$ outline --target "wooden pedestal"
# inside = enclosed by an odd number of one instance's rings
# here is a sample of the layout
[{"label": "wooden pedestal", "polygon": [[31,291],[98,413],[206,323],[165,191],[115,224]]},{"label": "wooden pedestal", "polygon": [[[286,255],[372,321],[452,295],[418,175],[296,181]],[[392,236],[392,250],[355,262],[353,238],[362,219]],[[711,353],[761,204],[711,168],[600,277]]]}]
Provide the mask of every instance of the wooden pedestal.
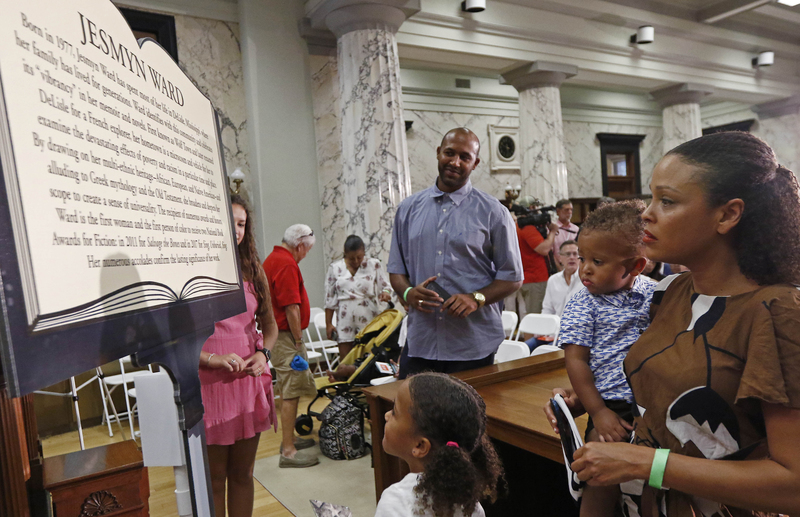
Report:
[{"label": "wooden pedestal", "polygon": [[149,515],[149,484],[147,470],[143,464],[142,455],[133,441],[126,441],[45,459],[43,467],[44,473],[44,487],[51,495],[54,517],[91,517],[103,515],[109,517],[123,516],[128,517]]}]

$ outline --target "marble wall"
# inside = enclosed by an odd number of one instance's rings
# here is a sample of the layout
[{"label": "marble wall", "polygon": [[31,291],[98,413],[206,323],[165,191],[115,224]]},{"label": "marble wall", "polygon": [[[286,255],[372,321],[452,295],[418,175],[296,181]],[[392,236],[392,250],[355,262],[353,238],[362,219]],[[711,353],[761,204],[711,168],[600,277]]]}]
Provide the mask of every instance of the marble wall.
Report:
[{"label": "marble wall", "polygon": [[798,137],[800,137],[800,114],[788,114],[783,116],[757,121],[752,129],[753,133],[767,142],[775,150],[779,163],[793,171],[796,175],[800,175],[800,146],[798,146]]},{"label": "marble wall", "polygon": [[[520,183],[520,175],[516,173],[491,173],[488,161],[488,152],[485,148],[489,144],[488,125],[518,126],[518,117],[508,117],[425,111],[405,110],[405,120],[414,122],[407,136],[412,187],[413,193],[431,186],[437,174],[435,152],[443,134],[454,127],[465,126],[474,130],[481,140],[484,150],[481,154],[485,159],[472,174],[473,185],[498,198],[503,198],[505,184],[515,185]],[[653,169],[662,156],[662,146],[663,130],[659,127],[563,121],[569,197],[597,197],[602,195],[600,145],[596,138],[596,133],[646,134],[640,148],[640,161],[642,173],[642,191],[646,192]]]},{"label": "marble wall", "polygon": [[[229,174],[239,166],[246,175],[250,175],[246,104],[243,80],[243,68],[240,41],[239,24],[181,15],[175,15],[179,64],[193,82],[211,101],[219,116],[221,136],[226,167]],[[242,186],[242,193],[247,197],[247,179]]]},{"label": "marble wall", "polygon": [[436,156],[436,150],[443,136],[448,130],[458,127],[468,127],[479,137],[482,147],[481,162],[471,175],[471,180],[474,186],[498,198],[503,198],[506,184],[516,185],[520,183],[520,173],[492,173],[489,162],[489,125],[518,126],[519,117],[490,116],[445,112],[405,110],[404,120],[413,122],[412,128],[406,133],[408,150],[412,192],[420,191],[432,185],[438,174]]},{"label": "marble wall", "polygon": [[704,128],[727,124],[755,118],[756,121],[751,128],[752,133],[766,141],[774,150],[780,163],[800,176],[800,146],[796,145],[800,135],[800,113],[793,113],[767,119],[759,120],[757,115],[751,111],[743,111],[720,116],[703,118],[702,124]]},{"label": "marble wall", "polygon": [[[313,95],[319,181],[322,203],[323,247],[326,264],[342,256],[341,246],[346,236],[341,176],[343,167],[340,141],[338,77],[336,57],[311,56],[309,63],[313,84]],[[417,192],[432,185],[438,173],[435,155],[443,134],[450,129],[457,127],[470,127],[481,139],[483,160],[471,175],[474,186],[498,198],[503,198],[506,184],[517,185],[522,181],[519,173],[492,173],[489,162],[489,125],[519,126],[519,117],[468,114],[438,111],[404,110],[404,119],[413,123],[411,129],[406,132],[411,186],[412,192]],[[645,134],[640,150],[643,192],[649,192],[647,188],[654,166],[662,156],[663,129],[659,127],[563,121],[564,136],[569,195],[573,197],[598,197],[602,194],[600,146],[595,133]]]},{"label": "marble wall", "polygon": [[565,121],[563,125],[568,176],[568,188],[569,196],[574,198],[602,196],[602,181],[600,144],[596,137],[596,133],[637,134],[646,136],[640,145],[640,167],[642,174],[641,184],[643,193],[650,192],[648,187],[653,169],[662,156],[663,129],[659,127]]}]

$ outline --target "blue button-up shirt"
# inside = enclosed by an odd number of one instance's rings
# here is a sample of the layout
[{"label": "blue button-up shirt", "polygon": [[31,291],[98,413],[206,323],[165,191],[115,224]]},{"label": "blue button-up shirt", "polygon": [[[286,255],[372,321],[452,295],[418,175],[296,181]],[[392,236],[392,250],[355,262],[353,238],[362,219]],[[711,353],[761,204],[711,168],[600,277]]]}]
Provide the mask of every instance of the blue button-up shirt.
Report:
[{"label": "blue button-up shirt", "polygon": [[[453,193],[444,193],[435,185],[411,196],[402,202],[396,213],[388,266],[389,273],[406,275],[413,286],[433,276],[438,276],[437,282],[450,294],[471,293],[487,286],[495,280],[522,281],[523,275],[515,224],[508,210],[495,198],[474,188],[469,180],[465,186]],[[410,310],[407,343],[409,356],[435,360],[457,361],[482,359],[495,352],[504,338],[500,302],[487,305],[465,318],[455,318],[439,310],[431,314]]]}]

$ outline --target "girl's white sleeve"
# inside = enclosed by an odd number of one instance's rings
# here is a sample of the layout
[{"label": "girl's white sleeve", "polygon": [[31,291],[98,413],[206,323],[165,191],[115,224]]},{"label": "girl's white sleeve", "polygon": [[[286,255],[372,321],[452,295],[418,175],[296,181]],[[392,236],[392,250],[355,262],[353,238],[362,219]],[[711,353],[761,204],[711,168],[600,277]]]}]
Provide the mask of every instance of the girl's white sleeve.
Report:
[{"label": "girl's white sleeve", "polygon": [[395,486],[391,486],[382,493],[381,498],[377,506],[375,517],[412,517],[412,509],[408,506],[409,498],[403,496],[408,494],[403,494]]}]

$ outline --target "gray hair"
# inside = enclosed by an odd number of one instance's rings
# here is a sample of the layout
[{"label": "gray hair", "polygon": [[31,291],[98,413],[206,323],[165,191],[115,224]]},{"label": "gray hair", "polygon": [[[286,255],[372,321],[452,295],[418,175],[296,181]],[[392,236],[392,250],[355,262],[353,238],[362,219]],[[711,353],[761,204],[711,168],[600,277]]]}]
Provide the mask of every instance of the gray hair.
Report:
[{"label": "gray hair", "polygon": [[295,224],[286,229],[282,241],[289,246],[296,249],[301,244],[305,244],[309,247],[313,246],[315,242],[315,238],[312,230],[308,225],[302,224]]}]

